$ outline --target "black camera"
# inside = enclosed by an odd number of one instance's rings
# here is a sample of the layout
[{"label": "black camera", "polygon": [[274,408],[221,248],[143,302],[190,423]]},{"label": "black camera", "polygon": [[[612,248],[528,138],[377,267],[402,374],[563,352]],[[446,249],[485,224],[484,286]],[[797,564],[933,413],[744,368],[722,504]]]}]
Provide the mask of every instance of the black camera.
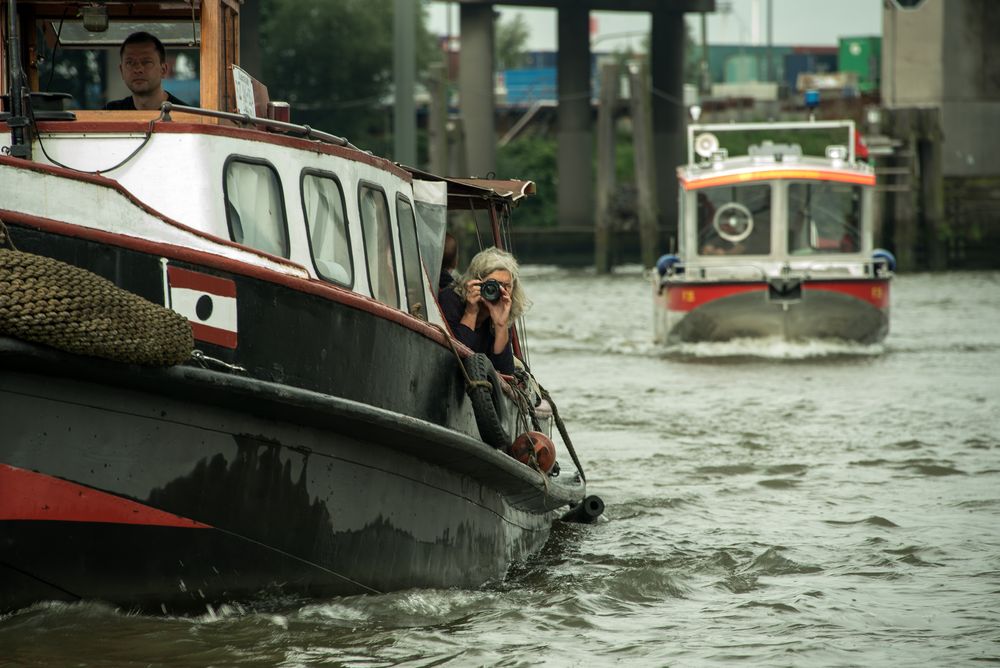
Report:
[{"label": "black camera", "polygon": [[500,282],[495,279],[487,279],[480,284],[480,296],[485,300],[489,302],[497,302],[501,297],[502,294]]}]

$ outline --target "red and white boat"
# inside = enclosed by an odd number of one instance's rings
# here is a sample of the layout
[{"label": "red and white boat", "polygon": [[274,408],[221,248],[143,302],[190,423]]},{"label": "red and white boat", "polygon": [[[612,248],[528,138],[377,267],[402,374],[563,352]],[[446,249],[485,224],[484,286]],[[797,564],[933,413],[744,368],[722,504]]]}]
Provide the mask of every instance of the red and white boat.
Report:
[{"label": "red and white boat", "polygon": [[[883,340],[889,329],[890,284],[896,262],[890,252],[874,247],[873,193],[876,180],[873,167],[856,159],[854,123],[850,121],[693,125],[688,129],[688,164],[677,169],[680,186],[678,252],[660,257],[654,275],[655,310],[654,325],[656,341],[667,344],[770,337],[788,340],[834,339],[868,344]],[[826,146],[823,156],[805,155],[801,145],[787,139],[842,135],[845,143]],[[735,146],[739,142],[749,145],[744,155],[730,155],[723,145]]]}]

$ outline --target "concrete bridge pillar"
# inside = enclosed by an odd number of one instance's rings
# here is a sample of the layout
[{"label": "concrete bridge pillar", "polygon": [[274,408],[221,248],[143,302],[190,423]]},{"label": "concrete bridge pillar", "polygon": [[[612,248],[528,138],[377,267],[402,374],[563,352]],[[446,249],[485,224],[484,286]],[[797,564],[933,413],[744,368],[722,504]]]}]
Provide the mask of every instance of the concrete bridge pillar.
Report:
[{"label": "concrete bridge pillar", "polygon": [[493,69],[494,39],[494,12],[492,4],[460,4],[460,17],[461,50],[459,60],[459,89],[467,155],[468,175],[483,177],[496,170],[496,138],[494,112],[495,107]]},{"label": "concrete bridge pillar", "polygon": [[652,85],[652,111],[657,190],[659,211],[658,221],[668,238],[662,240],[664,253],[668,250],[666,243],[672,239],[676,243],[678,229],[677,210],[678,187],[675,168],[686,161],[686,110],[683,100],[683,69],[686,32],[683,12],[657,8],[652,14],[650,57]]},{"label": "concrete bridge pillar", "polygon": [[593,139],[591,97],[591,59],[589,39],[589,11],[581,4],[561,5],[558,10],[558,151],[557,156],[558,178],[557,208],[558,226],[593,226],[594,220]]}]

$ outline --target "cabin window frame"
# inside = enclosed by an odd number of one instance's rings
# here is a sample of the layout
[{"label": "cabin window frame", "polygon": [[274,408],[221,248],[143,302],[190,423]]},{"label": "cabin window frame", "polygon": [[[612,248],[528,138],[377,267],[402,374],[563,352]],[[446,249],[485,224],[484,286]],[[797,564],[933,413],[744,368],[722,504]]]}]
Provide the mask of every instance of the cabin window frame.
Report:
[{"label": "cabin window frame", "polygon": [[[790,258],[808,258],[818,256],[831,256],[840,257],[864,252],[865,236],[866,188],[858,184],[802,179],[792,179],[784,184],[783,198],[786,209],[786,225],[781,242],[783,250]],[[854,249],[842,250],[843,236],[840,245],[835,248],[816,248],[810,240],[805,246],[800,244],[794,250],[791,241],[794,226],[792,218],[795,213],[792,206],[792,191],[795,186],[805,186],[809,187],[822,186],[829,189],[840,187],[853,191],[852,195],[856,195],[855,228],[852,238]],[[816,219],[812,215],[811,222]],[[844,235],[848,234],[845,228]]]},{"label": "cabin window frame", "polygon": [[[701,260],[720,257],[741,258],[756,258],[769,256],[773,253],[777,223],[779,216],[776,183],[770,181],[738,183],[717,187],[692,189],[693,195],[690,207],[692,237],[690,241],[692,245],[693,255]],[[766,188],[768,192],[766,199],[768,208],[766,245],[762,251],[756,252],[741,251],[737,252],[707,253],[702,250],[709,241],[702,238],[704,228],[698,199],[701,194],[708,197],[707,193],[726,189],[732,191],[738,190],[745,192],[754,188]],[[722,204],[715,206],[716,214],[720,208],[732,205],[748,208],[739,198],[725,197]],[[758,228],[757,218],[753,215],[753,227],[746,238],[750,238],[763,228]],[[713,221],[708,221],[708,229],[714,228]],[[743,241],[732,243],[734,247]],[[761,201],[766,201],[762,196]]]},{"label": "cabin window frame", "polygon": [[[389,206],[388,198],[384,187],[372,181],[362,179],[358,181],[357,198],[362,239],[362,244],[364,248],[366,273],[368,280],[368,287],[372,297],[378,301],[400,310],[401,298],[399,287],[399,276],[397,270],[397,262],[392,224],[392,212]],[[387,229],[385,231],[385,238],[388,242],[391,259],[392,277],[391,283],[395,297],[395,304],[382,299],[377,293],[372,280],[372,265],[369,249],[369,233],[364,206],[364,195],[366,191],[380,194],[385,207]],[[383,277],[379,276],[379,286],[382,286]]]},{"label": "cabin window frame", "polygon": [[[424,280],[424,272],[422,259],[419,246],[419,239],[416,224],[416,211],[413,202],[402,193],[396,193],[396,214],[403,274],[403,281],[407,299],[407,313],[424,321],[428,321],[428,308]],[[404,223],[400,213],[400,205],[408,207],[410,214],[410,227],[412,231],[413,249],[416,254],[415,263],[415,276],[417,283],[414,287],[410,285],[411,262],[408,258],[407,245],[404,239]],[[420,298],[416,305],[420,306],[420,311],[415,313],[411,296],[414,291],[418,291]]]},{"label": "cabin window frame", "polygon": [[[307,167],[300,172],[300,198],[306,231],[307,242],[310,253],[310,257],[317,274],[322,280],[351,289],[356,285],[356,273],[353,258],[350,222],[343,183],[335,173],[317,168]],[[346,267],[349,273],[349,283],[344,283],[324,274],[317,262],[316,251],[313,245],[313,232],[307,207],[305,183],[308,177],[331,180],[335,185],[340,197],[340,204],[343,217],[343,230],[348,263]]]},{"label": "cabin window frame", "polygon": [[[230,239],[236,243],[273,256],[291,259],[291,246],[287,213],[282,182],[278,171],[272,163],[266,159],[238,154],[230,154],[225,160],[222,171],[223,203],[227,224]],[[241,213],[239,224],[243,239],[237,241],[234,226],[234,221],[231,214],[231,203],[228,182],[231,167],[234,163],[262,166],[268,169],[273,177],[278,200],[277,212],[280,216],[280,231],[285,249],[284,254],[276,253],[245,242],[246,235]]]}]

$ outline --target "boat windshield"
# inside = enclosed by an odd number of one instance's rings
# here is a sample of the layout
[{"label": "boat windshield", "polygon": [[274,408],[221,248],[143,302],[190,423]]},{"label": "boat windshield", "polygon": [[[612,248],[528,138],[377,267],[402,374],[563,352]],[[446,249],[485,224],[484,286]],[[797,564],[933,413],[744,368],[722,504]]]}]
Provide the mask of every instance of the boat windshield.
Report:
[{"label": "boat windshield", "polygon": [[767,184],[750,184],[702,189],[697,194],[696,208],[699,255],[765,255],[770,253],[772,216],[771,207],[771,186]]},{"label": "boat windshield", "polygon": [[825,253],[852,253],[860,250],[861,186],[826,182],[796,182],[788,185],[788,206],[789,216],[788,239],[788,252],[793,255],[801,255]]},{"label": "boat windshield", "polygon": [[40,91],[62,93],[70,96],[63,104],[66,109],[103,109],[106,102],[129,95],[118,69],[120,45],[130,33],[144,30],[158,37],[166,48],[168,69],[163,81],[163,88],[188,104],[198,106],[200,102],[200,23],[188,20],[162,21],[110,21],[106,31],[90,33],[79,19],[68,18],[64,20],[47,18],[36,21],[36,40],[40,54],[37,65]]}]

